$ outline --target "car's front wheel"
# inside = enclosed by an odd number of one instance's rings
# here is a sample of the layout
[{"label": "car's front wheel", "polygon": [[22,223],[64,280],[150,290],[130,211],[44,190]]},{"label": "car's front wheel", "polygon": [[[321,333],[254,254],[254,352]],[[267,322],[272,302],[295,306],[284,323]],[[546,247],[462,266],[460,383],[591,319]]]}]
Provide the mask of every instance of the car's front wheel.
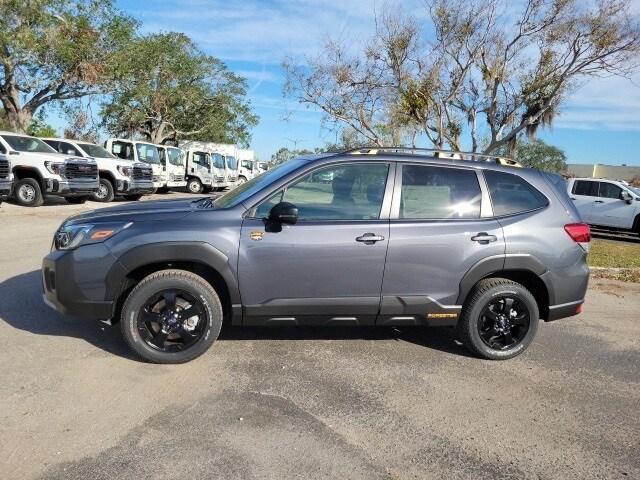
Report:
[{"label": "car's front wheel", "polygon": [[14,187],[14,195],[16,200],[19,205],[29,207],[36,207],[40,206],[44,203],[44,199],[40,185],[38,181],[32,178],[25,178],[17,181]]},{"label": "car's front wheel", "polygon": [[192,178],[188,180],[187,188],[189,192],[194,194],[198,194],[202,192],[203,188],[202,184],[199,179],[196,178]]},{"label": "car's front wheel", "polygon": [[106,203],[110,202],[114,199],[115,195],[114,187],[110,180],[101,177],[99,180],[99,186],[98,191],[92,194],[91,199],[97,202]]},{"label": "car's front wheel", "polygon": [[487,359],[497,360],[513,358],[526,350],[533,340],[536,334],[539,320],[539,311],[537,303],[533,296],[522,284],[506,279],[500,278],[484,279],[478,283],[463,307],[458,329],[460,338],[467,348],[477,355]]},{"label": "car's front wheel", "polygon": [[222,325],[223,313],[220,300],[214,288],[203,278],[191,272],[182,270],[164,270],[152,274],[143,279],[131,292],[124,303],[121,319],[121,328],[125,341],[141,357],[148,362],[170,364],[187,362],[201,355],[211,346],[218,336]]}]

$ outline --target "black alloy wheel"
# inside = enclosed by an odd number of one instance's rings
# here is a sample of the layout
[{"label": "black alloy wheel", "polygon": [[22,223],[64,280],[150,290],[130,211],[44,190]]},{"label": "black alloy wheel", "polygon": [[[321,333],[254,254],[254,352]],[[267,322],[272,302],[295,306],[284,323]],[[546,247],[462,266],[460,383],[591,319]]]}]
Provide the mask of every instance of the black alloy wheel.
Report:
[{"label": "black alloy wheel", "polygon": [[525,303],[513,295],[504,295],[496,297],[488,303],[482,312],[478,324],[478,332],[480,337],[487,346],[495,350],[503,351],[514,347],[524,339],[530,327],[530,313]]}]

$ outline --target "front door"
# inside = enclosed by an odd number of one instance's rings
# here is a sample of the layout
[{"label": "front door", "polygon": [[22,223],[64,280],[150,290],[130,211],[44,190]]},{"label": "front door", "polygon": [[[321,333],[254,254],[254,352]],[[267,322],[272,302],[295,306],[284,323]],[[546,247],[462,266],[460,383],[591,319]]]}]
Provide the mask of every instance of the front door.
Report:
[{"label": "front door", "polygon": [[[245,324],[324,324],[328,323],[351,324],[374,324],[380,304],[380,294],[389,235],[388,207],[392,185],[388,184],[390,163],[358,163],[319,167],[283,189],[251,211],[242,226],[238,269]],[[277,228],[267,227],[262,218],[267,217],[271,207],[282,200],[295,204],[299,210],[298,223]]]},{"label": "front door", "polygon": [[612,183],[600,181],[599,194],[598,199],[594,199],[593,208],[591,214],[592,224],[620,228],[632,228],[635,215],[635,204],[629,204],[621,198],[622,192],[623,191],[621,187]]}]

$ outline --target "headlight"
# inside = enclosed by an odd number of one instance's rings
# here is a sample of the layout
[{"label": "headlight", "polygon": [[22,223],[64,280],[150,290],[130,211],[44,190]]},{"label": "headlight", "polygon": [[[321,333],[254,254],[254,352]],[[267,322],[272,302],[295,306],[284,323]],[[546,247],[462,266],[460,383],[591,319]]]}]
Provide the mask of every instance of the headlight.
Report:
[{"label": "headlight", "polygon": [[61,176],[64,176],[65,164],[63,163],[54,162],[50,161],[46,161],[45,166],[50,173]]},{"label": "headlight", "polygon": [[117,169],[120,174],[126,177],[131,177],[132,169],[132,168],[128,166],[118,165]]},{"label": "headlight", "polygon": [[130,226],[133,222],[121,223],[80,224],[72,225],[64,225],[56,232],[54,240],[54,245],[57,250],[71,250],[79,246],[98,243],[105,241]]}]

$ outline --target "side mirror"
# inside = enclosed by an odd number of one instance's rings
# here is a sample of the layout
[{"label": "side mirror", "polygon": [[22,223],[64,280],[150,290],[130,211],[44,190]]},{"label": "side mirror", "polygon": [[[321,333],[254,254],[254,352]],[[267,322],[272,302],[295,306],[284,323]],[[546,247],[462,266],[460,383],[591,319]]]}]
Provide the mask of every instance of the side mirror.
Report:
[{"label": "side mirror", "polygon": [[623,190],[620,195],[622,200],[626,202],[627,204],[631,204],[633,201],[633,196],[628,192]]},{"label": "side mirror", "polygon": [[293,225],[297,223],[298,217],[298,208],[294,205],[288,202],[281,202],[272,207],[269,214],[268,221],[275,222],[281,224],[288,224]]}]

